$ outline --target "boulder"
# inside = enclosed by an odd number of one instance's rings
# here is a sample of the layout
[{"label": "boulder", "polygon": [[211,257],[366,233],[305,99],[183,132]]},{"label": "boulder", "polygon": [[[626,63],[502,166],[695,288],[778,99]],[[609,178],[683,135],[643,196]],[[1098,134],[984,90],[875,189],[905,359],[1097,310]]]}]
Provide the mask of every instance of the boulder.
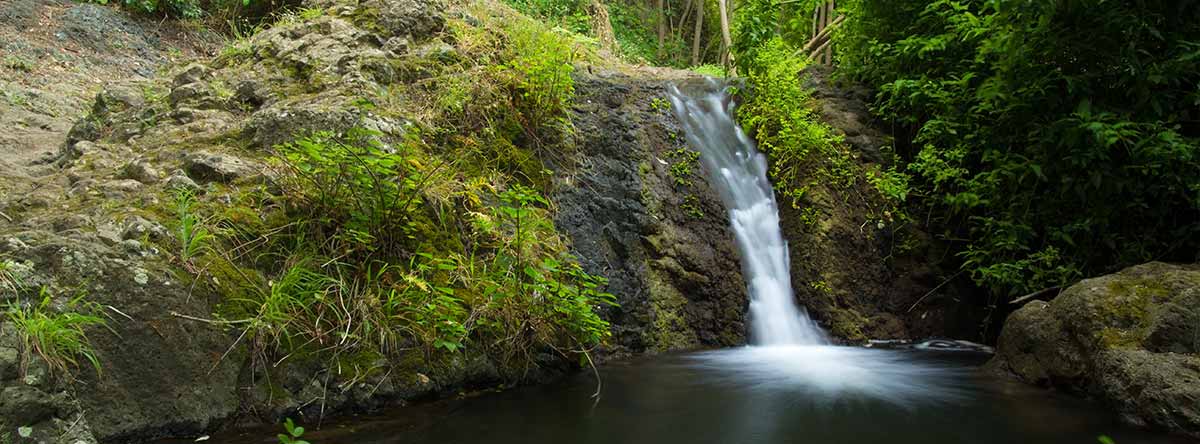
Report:
[{"label": "boulder", "polygon": [[251,174],[254,170],[249,163],[239,158],[227,155],[211,153],[204,151],[199,151],[186,156],[184,163],[184,169],[190,177],[202,182],[230,182]]},{"label": "boulder", "polygon": [[997,355],[987,366],[994,371],[1009,373],[1026,382],[1093,396],[1112,406],[1125,422],[1200,436],[1200,321],[1200,266],[1152,262],[1126,269],[1114,274],[1081,281],[1067,289],[1051,302],[1034,301],[1019,309],[1008,318],[999,339]]}]

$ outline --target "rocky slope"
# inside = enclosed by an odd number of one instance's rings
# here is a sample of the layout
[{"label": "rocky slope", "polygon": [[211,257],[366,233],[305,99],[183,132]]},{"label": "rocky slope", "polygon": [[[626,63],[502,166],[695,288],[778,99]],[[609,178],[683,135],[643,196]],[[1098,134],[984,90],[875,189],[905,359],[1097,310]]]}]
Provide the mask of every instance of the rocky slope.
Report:
[{"label": "rocky slope", "polygon": [[1095,397],[1112,406],[1125,422],[1200,436],[1200,303],[1200,267],[1148,262],[1113,274],[1084,280],[1068,288],[1050,302],[1032,301],[1015,312],[1007,319],[998,344],[997,355],[988,365],[994,371],[1013,375],[1028,383],[1048,386]]}]

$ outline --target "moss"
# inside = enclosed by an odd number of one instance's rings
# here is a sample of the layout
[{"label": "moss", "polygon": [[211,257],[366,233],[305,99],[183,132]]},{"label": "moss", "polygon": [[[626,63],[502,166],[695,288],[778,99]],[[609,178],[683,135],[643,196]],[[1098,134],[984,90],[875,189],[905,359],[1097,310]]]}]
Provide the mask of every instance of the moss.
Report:
[{"label": "moss", "polygon": [[198,279],[204,279],[216,293],[222,296],[223,301],[217,304],[217,315],[227,319],[243,319],[253,315],[245,311],[245,304],[231,303],[236,301],[257,300],[268,287],[266,278],[256,269],[237,265],[219,254],[210,251],[201,256],[196,263],[203,264]]},{"label": "moss", "polygon": [[688,301],[678,290],[667,282],[661,272],[651,265],[647,267],[649,271],[647,277],[648,289],[653,315],[653,322],[647,336],[650,349],[660,352],[664,351],[694,348],[699,344],[699,340],[690,328],[684,315],[683,310]]},{"label": "moss", "polygon": [[1129,279],[1118,277],[1106,283],[1107,295],[1096,300],[1101,322],[1101,328],[1096,334],[1097,339],[1104,348],[1126,348],[1139,346],[1150,333],[1151,315],[1150,309],[1152,303],[1161,301],[1168,296],[1168,290],[1159,282],[1145,278]]},{"label": "moss", "polygon": [[864,329],[871,320],[854,309],[846,308],[834,310],[830,325],[831,333],[835,336],[839,337],[852,341],[864,341],[870,338],[864,333]]}]

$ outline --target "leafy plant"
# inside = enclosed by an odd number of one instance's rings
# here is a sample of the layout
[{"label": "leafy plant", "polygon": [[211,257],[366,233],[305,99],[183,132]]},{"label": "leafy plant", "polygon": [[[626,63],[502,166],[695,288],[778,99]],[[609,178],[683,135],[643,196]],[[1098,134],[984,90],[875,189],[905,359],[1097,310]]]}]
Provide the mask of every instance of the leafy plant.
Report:
[{"label": "leafy plant", "polygon": [[180,244],[180,259],[186,264],[207,249],[212,236],[202,220],[196,215],[195,210],[196,199],[193,191],[185,188],[178,188],[174,191],[176,212],[178,226],[176,234]]},{"label": "leafy plant", "polygon": [[423,205],[419,190],[442,167],[436,166],[422,173],[416,170],[423,165],[409,154],[410,147],[388,148],[380,141],[378,132],[355,129],[341,135],[323,131],[276,147],[280,159],[291,171],[281,181],[287,197],[287,208],[294,218],[304,221],[314,239],[323,239],[323,250],[333,256],[351,256],[364,259],[376,254],[393,255],[409,240],[415,228],[414,213]]},{"label": "leafy plant", "polygon": [[575,52],[564,39],[533,21],[518,20],[509,27],[513,56],[507,66],[515,75],[513,101],[516,109],[521,112],[528,128],[535,130],[552,121],[565,122],[563,118],[574,94],[574,84],[571,76]]},{"label": "leafy plant", "polygon": [[278,434],[277,437],[280,444],[310,444],[309,442],[301,439],[305,432],[304,427],[296,426],[291,418],[287,418],[284,423],[285,433]]},{"label": "leafy plant", "polygon": [[[841,72],[878,90],[873,111],[894,124],[899,165],[895,174],[910,175],[907,194],[920,206],[926,220],[948,239],[958,239],[959,265],[997,297],[1013,297],[1153,259],[1195,262],[1200,246],[1200,174],[1200,128],[1195,125],[1200,98],[1200,6],[1194,2],[1035,1],[1028,4],[988,0],[857,0],[839,3],[849,18],[836,37]],[[874,182],[884,190],[895,189],[899,182],[879,175]]]},{"label": "leafy plant", "polygon": [[56,312],[52,306],[52,298],[48,289],[43,287],[39,293],[40,301],[36,304],[23,305],[19,301],[11,302],[5,310],[4,315],[18,333],[22,340],[22,368],[26,371],[34,355],[41,357],[52,371],[69,377],[71,369],[78,366],[80,357],[90,363],[99,375],[101,368],[85,332],[85,328],[106,325],[105,319],[93,314],[99,312],[96,305],[85,301],[83,293],[65,303],[65,311]]},{"label": "leafy plant", "polygon": [[807,61],[779,38],[774,38],[752,53],[753,57],[740,59],[751,88],[746,101],[738,113],[739,122],[757,141],[761,150],[772,159],[771,176],[781,194],[791,198],[793,206],[799,206],[814,178],[842,187],[851,187],[859,175],[853,170],[853,161],[839,136],[821,122],[811,104],[811,96],[799,79]]}]

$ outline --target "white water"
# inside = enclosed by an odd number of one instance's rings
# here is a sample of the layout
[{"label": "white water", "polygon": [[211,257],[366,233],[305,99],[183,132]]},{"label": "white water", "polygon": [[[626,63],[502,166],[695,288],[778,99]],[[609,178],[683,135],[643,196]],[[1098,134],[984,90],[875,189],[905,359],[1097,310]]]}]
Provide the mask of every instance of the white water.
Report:
[{"label": "white water", "polygon": [[768,180],[766,158],[733,120],[733,104],[722,85],[709,77],[702,92],[691,98],[672,86],[670,95],[676,115],[683,124],[688,142],[701,153],[700,160],[712,184],[718,191],[726,207],[739,250],[742,254],[743,271],[750,296],[751,341],[759,345],[812,345],[828,343],[825,332],[808,317],[806,310],[796,305],[791,285],[788,246],[782,235],[777,205],[771,185]]},{"label": "white water", "polygon": [[766,158],[734,121],[734,105],[723,83],[708,77],[703,85],[695,85],[687,95],[673,85],[669,91],[675,113],[684,128],[689,144],[701,153],[700,159],[710,183],[717,189],[728,211],[731,226],[740,253],[750,300],[749,307],[751,346],[696,354],[699,366],[715,371],[733,384],[783,391],[799,390],[819,398],[843,398],[848,395],[863,396],[908,405],[918,401],[943,401],[955,399],[957,391],[952,387],[961,374],[915,360],[912,353],[830,345],[827,335],[795,301],[791,286],[788,246],[781,233],[778,210],[771,185],[768,180]]}]

